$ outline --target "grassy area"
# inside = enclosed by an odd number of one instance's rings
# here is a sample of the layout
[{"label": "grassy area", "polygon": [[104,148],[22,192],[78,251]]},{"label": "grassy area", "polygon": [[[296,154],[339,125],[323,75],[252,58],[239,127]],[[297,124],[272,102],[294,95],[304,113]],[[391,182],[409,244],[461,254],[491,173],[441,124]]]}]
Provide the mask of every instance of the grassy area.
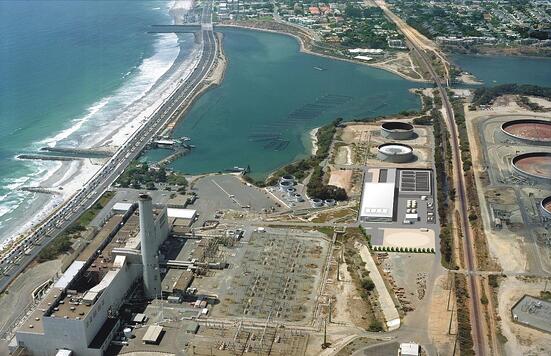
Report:
[{"label": "grassy area", "polygon": [[471,109],[477,106],[491,104],[497,97],[504,95],[523,95],[540,97],[548,99],[551,99],[551,88],[525,84],[504,84],[491,87],[482,87],[475,90],[471,105]]},{"label": "grassy area", "polygon": [[69,227],[46,246],[44,247],[38,255],[37,260],[39,263],[55,259],[61,254],[66,252],[71,249],[73,239],[80,237],[81,232],[85,231],[86,228],[99,212],[113,197],[116,193],[108,191],[102,195],[99,199],[91,208],[87,210],[78,218],[76,222]]},{"label": "grassy area", "polygon": [[469,144],[469,140],[467,130],[465,118],[464,108],[462,99],[452,97],[451,102],[453,107],[455,119],[458,129],[458,133],[460,146],[461,156],[463,163],[463,171],[466,172],[470,170],[472,166],[472,161]]},{"label": "grassy area", "polygon": [[450,211],[449,213],[450,200],[454,200],[454,190],[449,188],[453,186],[449,172],[451,168],[451,162],[452,156],[448,133],[440,113],[436,111],[437,115],[434,120],[434,134],[435,144],[434,159],[436,172],[437,188],[437,195],[438,211],[441,225],[440,240],[440,249],[442,256],[442,265],[448,268],[455,268],[453,260],[453,233],[450,226]]}]

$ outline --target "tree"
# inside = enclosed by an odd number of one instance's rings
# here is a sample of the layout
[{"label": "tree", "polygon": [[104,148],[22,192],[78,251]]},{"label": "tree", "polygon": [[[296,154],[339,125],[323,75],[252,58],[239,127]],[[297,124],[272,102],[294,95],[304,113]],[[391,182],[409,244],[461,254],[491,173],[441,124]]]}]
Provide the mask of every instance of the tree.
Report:
[{"label": "tree", "polygon": [[373,291],[375,287],[374,282],[368,277],[366,277],[362,279],[361,284],[364,289],[369,292]]}]

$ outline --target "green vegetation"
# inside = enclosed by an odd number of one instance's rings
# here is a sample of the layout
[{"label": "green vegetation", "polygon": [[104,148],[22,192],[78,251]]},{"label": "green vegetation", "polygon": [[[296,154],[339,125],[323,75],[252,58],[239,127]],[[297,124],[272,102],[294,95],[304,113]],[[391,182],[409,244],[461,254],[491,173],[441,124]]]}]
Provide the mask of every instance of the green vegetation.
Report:
[{"label": "green vegetation", "polygon": [[[115,194],[114,192],[108,191],[101,196],[98,200],[91,208],[87,210],[77,219],[76,226],[82,227],[86,227],[95,217],[104,206],[112,199]],[[81,229],[84,230],[84,228]]]},{"label": "green vegetation", "polygon": [[316,135],[318,148],[316,154],[285,166],[279,169],[268,178],[266,182],[255,182],[248,176],[246,180],[259,186],[276,184],[280,177],[286,174],[294,175],[296,179],[300,181],[306,177],[308,172],[313,169],[310,179],[307,185],[307,193],[309,197],[314,197],[322,199],[333,199],[341,201],[348,199],[346,192],[343,188],[325,184],[324,173],[320,164],[328,158],[332,141],[338,127],[343,119],[337,119],[330,123],[319,128]]},{"label": "green vegetation", "polygon": [[145,188],[149,190],[155,190],[155,183],[167,183],[177,187],[178,192],[184,193],[188,183],[185,177],[179,173],[167,172],[165,168],[161,167],[156,169],[150,168],[147,162],[143,162],[133,161],[118,179],[117,182],[123,187],[130,187],[136,189],[140,189]]},{"label": "green vegetation", "polygon": [[494,288],[498,288],[499,286],[499,278],[500,276],[491,274],[491,275],[488,276],[488,282],[490,286],[490,287]]},{"label": "green vegetation", "polygon": [[551,88],[525,84],[505,84],[492,87],[484,87],[476,89],[472,101],[472,107],[491,104],[497,97],[504,95],[518,95],[542,97],[542,98],[551,99]]},{"label": "green vegetation", "polygon": [[72,245],[72,239],[79,237],[81,232],[85,231],[86,228],[99,212],[113,197],[116,193],[108,191],[102,195],[99,199],[91,208],[87,210],[69,227],[56,238],[41,250],[41,251],[38,255],[37,260],[39,263],[55,259],[61,254],[69,251]]},{"label": "green vegetation", "polygon": [[474,345],[471,332],[471,326],[468,301],[469,298],[467,288],[466,276],[459,274],[454,274],[455,284],[455,291],[457,303],[457,311],[458,333],[457,337],[460,349],[460,355],[473,356],[475,355],[473,348]]},{"label": "green vegetation", "polygon": [[545,108],[538,104],[531,101],[530,100],[527,96],[520,96],[517,102],[521,107],[524,107],[531,111],[536,112],[545,112],[546,110]]},{"label": "green vegetation", "polygon": [[547,301],[551,301],[551,291],[541,291],[540,294],[540,298]]},{"label": "green vegetation", "polygon": [[441,226],[440,239],[440,249],[442,256],[442,264],[449,268],[454,268],[453,263],[453,235],[449,224],[450,218],[449,210],[450,200],[454,200],[454,190],[449,188],[454,186],[448,173],[451,166],[452,153],[451,152],[451,145],[449,141],[449,134],[445,127],[443,120],[438,110],[434,110],[435,116],[433,123],[435,143],[434,159],[435,165],[437,185],[437,198],[438,212]]},{"label": "green vegetation", "polygon": [[460,144],[461,157],[463,162],[463,171],[465,172],[469,171],[472,166],[472,161],[467,130],[463,102],[461,99],[455,98],[452,97],[451,101],[454,112],[455,121],[458,128],[458,133]]},{"label": "green vegetation", "polygon": [[72,244],[71,240],[75,236],[67,232],[60,234],[60,235],[43,249],[41,251],[38,255],[37,260],[40,263],[47,261],[56,259],[59,255],[66,252],[70,250]]},{"label": "green vegetation", "polygon": [[368,328],[368,331],[375,332],[379,332],[384,331],[382,322],[381,321],[376,319],[376,320],[371,321],[371,322]]}]

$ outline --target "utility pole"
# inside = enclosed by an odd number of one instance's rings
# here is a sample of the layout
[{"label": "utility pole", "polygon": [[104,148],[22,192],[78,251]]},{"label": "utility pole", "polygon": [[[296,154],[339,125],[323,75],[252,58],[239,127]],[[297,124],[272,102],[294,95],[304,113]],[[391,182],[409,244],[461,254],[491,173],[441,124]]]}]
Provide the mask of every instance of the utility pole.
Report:
[{"label": "utility pole", "polygon": [[454,312],[455,308],[455,303],[454,301],[454,306],[453,306],[451,311],[452,311],[449,322],[448,333],[450,336],[451,334],[451,329],[453,317]]},{"label": "utility pole", "polygon": [[329,323],[333,322],[332,321],[331,319],[332,315],[332,300],[330,297],[329,302]]},{"label": "utility pole", "polygon": [[[447,310],[449,311],[449,307],[450,303],[451,293],[453,289],[454,279],[452,275],[452,279],[451,278],[449,285],[450,283],[448,298],[447,306]],[[448,271],[448,275],[451,275],[449,272]]]},{"label": "utility pole", "polygon": [[324,348],[327,343],[327,321],[328,320],[324,319],[324,340],[323,344]]}]

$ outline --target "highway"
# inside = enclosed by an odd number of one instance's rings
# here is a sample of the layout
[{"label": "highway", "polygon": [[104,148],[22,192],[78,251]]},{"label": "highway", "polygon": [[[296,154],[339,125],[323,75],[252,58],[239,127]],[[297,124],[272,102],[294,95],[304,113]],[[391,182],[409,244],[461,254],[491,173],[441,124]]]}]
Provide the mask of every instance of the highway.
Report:
[{"label": "highway", "polygon": [[181,79],[181,83],[160,106],[156,111],[143,121],[142,125],[118,150],[107,163],[102,166],[94,176],[89,179],[77,193],[63,204],[52,214],[35,228],[33,232],[4,255],[0,261],[0,267],[3,273],[0,279],[0,292],[4,291],[8,286],[42,250],[47,245],[68,227],[77,220],[79,216],[94,204],[144,148],[151,138],[158,134],[171,120],[180,106],[191,99],[202,82],[208,75],[215,61],[217,50],[217,46],[212,27],[212,4],[210,3],[204,6],[202,16],[202,43],[201,56],[194,70],[186,80]]},{"label": "highway", "polygon": [[377,5],[381,8],[390,19],[395,22],[402,32],[412,45],[414,51],[418,53],[424,65],[429,72],[432,79],[436,85],[445,111],[445,118],[448,129],[450,133],[450,138],[453,155],[452,159],[456,185],[456,199],[458,200],[461,229],[464,238],[463,243],[463,249],[466,264],[468,285],[470,293],[471,311],[471,323],[474,346],[474,350],[477,355],[486,355],[486,346],[485,335],[483,325],[484,316],[481,310],[478,278],[475,272],[476,270],[475,254],[472,233],[468,219],[468,211],[466,190],[459,144],[459,138],[455,122],[453,109],[448,97],[447,92],[423,50],[423,42],[418,39],[412,32],[407,30],[407,25],[387,8],[385,2],[377,1]]}]

